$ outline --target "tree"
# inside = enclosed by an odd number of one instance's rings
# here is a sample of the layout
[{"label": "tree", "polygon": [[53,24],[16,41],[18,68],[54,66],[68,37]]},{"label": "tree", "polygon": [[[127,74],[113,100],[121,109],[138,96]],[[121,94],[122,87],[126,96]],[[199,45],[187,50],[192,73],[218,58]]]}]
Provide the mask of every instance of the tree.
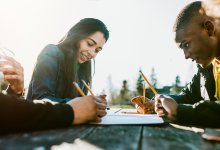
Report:
[{"label": "tree", "polygon": [[110,74],[107,79],[108,91],[109,95],[109,99],[111,100],[116,98],[117,96],[116,91],[112,82],[112,79]]},{"label": "tree", "polygon": [[155,70],[156,69],[152,68],[150,77],[151,83],[154,88],[157,88],[157,80]]},{"label": "tree", "polygon": [[137,95],[142,95],[143,91],[143,81],[142,76],[143,75],[139,74],[136,84]]},{"label": "tree", "polygon": [[121,98],[127,100],[128,99],[128,95],[129,89],[128,88],[128,84],[127,80],[123,80],[122,85],[122,89],[121,87],[120,94]]},{"label": "tree", "polygon": [[128,82],[127,80],[123,80],[121,90],[120,88],[120,93],[111,100],[111,104],[114,105],[122,105],[119,107],[123,106],[124,107],[126,105],[132,105],[132,102],[131,104],[130,100],[132,96],[130,93],[130,91],[128,87]]},{"label": "tree", "polygon": [[181,82],[180,80],[180,76],[178,74],[175,79],[175,81],[172,88],[170,89],[170,93],[173,94],[179,94],[181,91],[183,87],[180,86]]},{"label": "tree", "polygon": [[181,83],[180,78],[180,76],[178,74],[175,79],[175,83],[174,86],[179,87]]}]

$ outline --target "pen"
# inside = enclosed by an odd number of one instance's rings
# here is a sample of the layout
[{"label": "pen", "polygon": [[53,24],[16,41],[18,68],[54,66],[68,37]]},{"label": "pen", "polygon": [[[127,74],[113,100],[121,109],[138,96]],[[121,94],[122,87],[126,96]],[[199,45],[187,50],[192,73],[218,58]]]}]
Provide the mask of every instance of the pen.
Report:
[{"label": "pen", "polygon": [[[77,90],[82,96],[86,96],[83,92],[75,81],[73,83],[75,86]],[[91,94],[92,95],[94,96],[94,94],[90,88],[89,87],[83,79],[82,81],[85,86],[89,91]],[[111,109],[107,107],[106,109],[108,110]]]},{"label": "pen", "polygon": [[77,83],[74,81],[73,83],[77,90],[80,94],[82,96],[86,96]]},{"label": "pen", "polygon": [[153,92],[155,95],[159,95],[158,94],[154,88],[151,84],[146,77],[142,72],[140,69],[139,72],[140,72],[142,76],[148,84],[150,88]]},{"label": "pen", "polygon": [[143,85],[143,98],[142,102],[144,105],[145,101],[145,82]]},{"label": "pen", "polygon": [[94,96],[94,94],[90,88],[89,87],[84,80],[81,80],[85,86],[91,94],[92,95]]}]

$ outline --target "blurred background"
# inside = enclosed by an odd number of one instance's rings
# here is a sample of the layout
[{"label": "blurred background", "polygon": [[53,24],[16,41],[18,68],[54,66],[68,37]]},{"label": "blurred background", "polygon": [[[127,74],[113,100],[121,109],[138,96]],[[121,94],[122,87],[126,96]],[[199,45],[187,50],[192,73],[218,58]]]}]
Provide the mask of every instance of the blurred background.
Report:
[{"label": "blurred background", "polygon": [[[143,80],[139,73],[140,68],[158,91],[160,93],[178,93],[190,80],[193,75],[196,71],[196,65],[189,60],[185,60],[183,52],[177,47],[174,41],[174,34],[172,29],[176,16],[182,8],[193,0],[176,1],[170,0],[77,0],[39,0],[35,1],[25,0],[6,0],[0,2],[0,17],[1,21],[0,34],[0,45],[6,47],[14,52],[17,58],[24,67],[25,73],[25,86],[27,89],[36,60],[39,53],[47,44],[53,43],[57,43],[74,24],[83,18],[90,17],[97,18],[103,21],[107,26],[110,31],[110,38],[100,53],[95,60],[95,66],[92,90],[98,94],[102,92],[107,92],[109,103],[116,105],[130,104],[130,99],[135,96],[139,95],[143,93]],[[147,85],[146,95],[150,98],[153,96]]]}]

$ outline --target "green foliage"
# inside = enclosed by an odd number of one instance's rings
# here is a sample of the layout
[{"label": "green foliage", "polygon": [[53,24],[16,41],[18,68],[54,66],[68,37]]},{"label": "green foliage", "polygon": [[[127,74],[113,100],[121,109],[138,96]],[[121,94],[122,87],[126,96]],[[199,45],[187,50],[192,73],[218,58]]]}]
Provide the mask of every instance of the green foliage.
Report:
[{"label": "green foliage", "polygon": [[[123,80],[121,88],[118,93],[114,92],[114,97],[112,94],[111,104],[110,102],[111,107],[128,108],[134,108],[134,104],[132,104],[130,100],[134,97],[139,95],[143,95],[143,85],[145,82],[143,79],[141,74],[139,74],[136,83],[136,87],[134,91],[132,91],[129,89],[129,85],[127,80]],[[178,75],[176,76],[175,81],[172,86],[165,86],[162,88],[157,88],[157,83],[156,74],[154,70],[154,68],[152,68],[152,72],[150,77],[151,81],[151,83],[155,88],[158,93],[163,94],[179,94],[183,88],[180,84],[181,84],[180,76]],[[154,94],[151,89],[147,88],[145,92],[145,96],[150,99],[154,97]],[[114,90],[113,85],[111,87],[113,93]]]},{"label": "green foliage", "polygon": [[181,83],[180,78],[180,76],[178,74],[176,77],[174,86],[175,86],[179,87]]},{"label": "green foliage", "polygon": [[180,86],[181,82],[180,77],[178,74],[175,79],[175,81],[171,89],[170,88],[170,93],[173,94],[179,94],[183,88],[183,87]]},{"label": "green foliage", "polygon": [[130,101],[130,100],[133,96],[132,92],[129,90],[128,82],[127,80],[123,80],[121,90],[120,89],[120,94],[113,99],[112,98],[111,104],[114,105],[128,105],[132,106],[133,105]]},{"label": "green foliage", "polygon": [[144,79],[143,81],[142,76],[140,73],[136,82],[136,91],[137,89],[136,93],[138,93],[135,95],[141,95],[143,92],[143,83]]},{"label": "green foliage", "polygon": [[121,100],[122,99],[128,99],[128,95],[129,89],[128,88],[128,84],[127,80],[123,80],[122,87],[120,91]]},{"label": "green foliage", "polygon": [[151,83],[154,88],[157,88],[157,80],[155,70],[156,69],[152,68],[150,78]]}]

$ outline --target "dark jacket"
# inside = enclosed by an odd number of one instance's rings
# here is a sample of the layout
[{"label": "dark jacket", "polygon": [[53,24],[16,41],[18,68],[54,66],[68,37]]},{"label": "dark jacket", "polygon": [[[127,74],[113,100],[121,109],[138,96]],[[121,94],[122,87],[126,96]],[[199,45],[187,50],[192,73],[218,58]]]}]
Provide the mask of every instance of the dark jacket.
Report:
[{"label": "dark jacket", "polygon": [[40,100],[40,103],[36,101],[35,102],[29,101],[22,99],[17,98],[13,96],[5,95],[0,93],[0,126],[0,133],[10,133],[15,132],[30,131],[37,130],[50,129],[64,127],[71,125],[74,117],[73,110],[68,104],[54,104],[48,101],[46,101]]},{"label": "dark jacket", "polygon": [[192,82],[189,83],[186,88],[182,91],[180,95],[176,96],[170,96],[173,97],[179,104],[177,110],[177,119],[178,123],[195,125],[197,126],[216,127],[220,128],[220,101],[219,101],[214,97],[215,93],[215,82],[213,72],[213,65],[211,65],[206,68],[201,68],[199,65],[197,74],[193,77]]},{"label": "dark jacket", "polygon": [[201,100],[215,101],[217,99],[214,97],[215,91],[215,82],[213,72],[213,65],[209,65],[207,68],[203,68],[198,65],[198,71],[194,76],[192,80],[182,91],[178,96],[172,95],[170,96],[172,97],[180,104],[193,104],[198,102]]},{"label": "dark jacket", "polygon": [[[49,99],[53,101],[60,102],[64,103],[74,98],[75,97],[68,96],[68,97],[64,95],[66,90],[67,84],[74,84],[72,83],[67,83],[66,78],[65,80],[64,59],[64,55],[62,51],[58,48],[58,46],[50,44],[45,47],[39,55],[37,61],[32,77],[29,87],[27,97],[28,100],[41,99],[45,98]],[[83,90],[86,94],[87,92],[82,83],[79,83],[79,85]]]}]

